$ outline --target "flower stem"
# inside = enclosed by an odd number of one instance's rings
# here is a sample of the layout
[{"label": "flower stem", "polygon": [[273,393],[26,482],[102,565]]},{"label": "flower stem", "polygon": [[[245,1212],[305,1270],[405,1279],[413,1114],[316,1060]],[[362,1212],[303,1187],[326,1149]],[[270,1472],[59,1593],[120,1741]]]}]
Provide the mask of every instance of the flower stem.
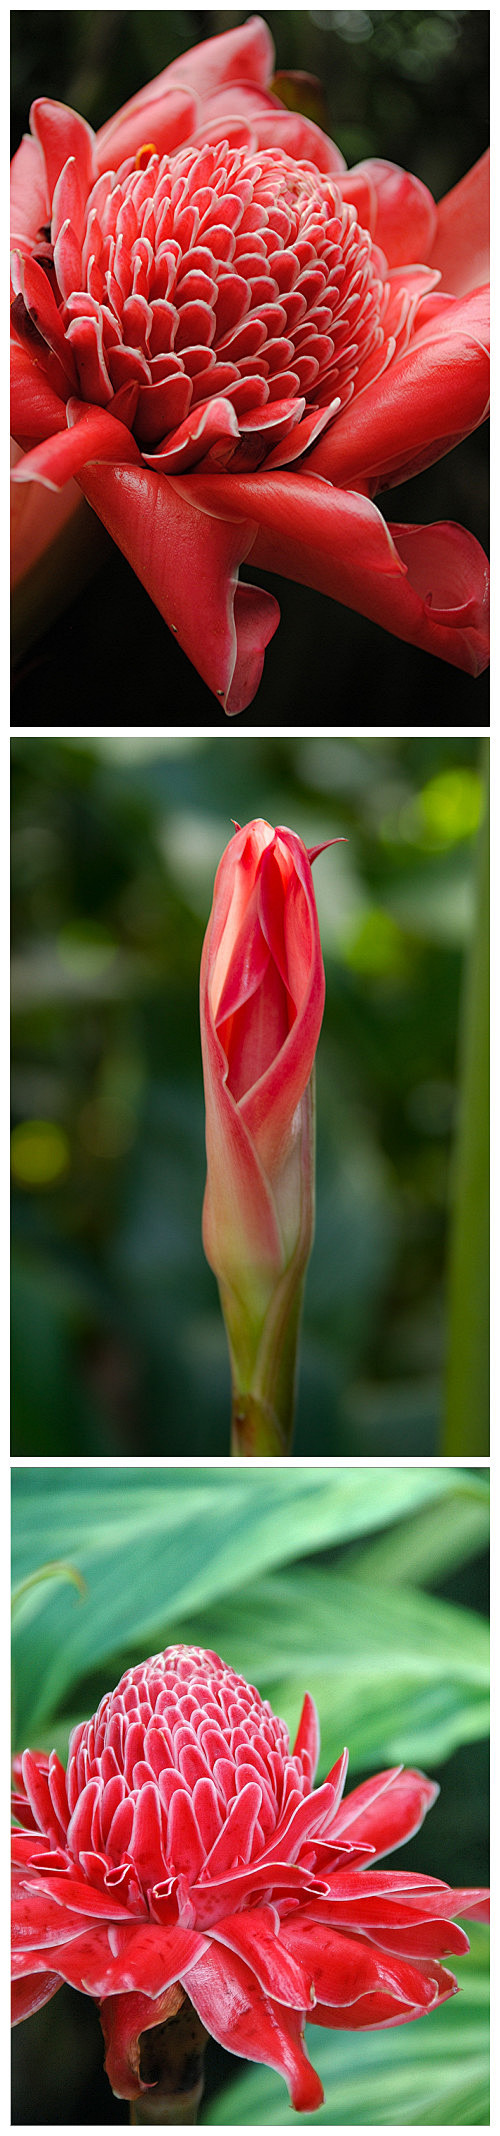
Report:
[{"label": "flower stem", "polygon": [[163,2024],[142,2032],[140,2040],[140,2071],[142,2080],[151,2088],[130,2104],[130,2121],[136,2125],[168,2125],[195,2124],[204,2086],[204,2055],[208,2034],[186,1995],[178,2012]]},{"label": "flower stem", "polygon": [[267,1402],[250,1393],[242,1394],[235,1393],[233,1397],[231,1427],[231,1455],[238,1457],[251,1457],[259,1455],[281,1457],[288,1451],[288,1440],[276,1413]]}]

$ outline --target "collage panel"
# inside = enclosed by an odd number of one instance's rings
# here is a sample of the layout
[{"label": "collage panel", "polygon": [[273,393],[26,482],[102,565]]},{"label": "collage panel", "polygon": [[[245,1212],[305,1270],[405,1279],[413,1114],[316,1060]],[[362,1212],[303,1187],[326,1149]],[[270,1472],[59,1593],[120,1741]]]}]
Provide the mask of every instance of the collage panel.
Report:
[{"label": "collage panel", "polygon": [[12,740],[13,862],[13,1455],[25,1458],[204,1457],[251,1456],[424,1458],[488,1456],[488,1172],[487,743],[473,737],[247,738],[36,736]]},{"label": "collage panel", "polygon": [[222,2126],[316,2125],[442,2125],[487,2122],[487,1639],[488,1467],[304,1464],[44,1466],[13,1469],[16,1894],[14,1915],[15,2026],[15,2123],[194,2122]]},{"label": "collage panel", "polygon": [[489,14],[487,10],[272,10],[261,15],[75,9],[54,13],[13,10],[13,298],[14,724],[124,725],[152,715],[158,723],[301,727],[309,721],[390,724],[488,724],[488,465],[483,427],[489,393],[488,140]]},{"label": "collage panel", "polygon": [[12,1234],[13,2126],[195,2125],[488,2126],[489,996],[488,148],[489,12],[355,8],[347,11],[14,10],[11,16],[12,1036]]}]

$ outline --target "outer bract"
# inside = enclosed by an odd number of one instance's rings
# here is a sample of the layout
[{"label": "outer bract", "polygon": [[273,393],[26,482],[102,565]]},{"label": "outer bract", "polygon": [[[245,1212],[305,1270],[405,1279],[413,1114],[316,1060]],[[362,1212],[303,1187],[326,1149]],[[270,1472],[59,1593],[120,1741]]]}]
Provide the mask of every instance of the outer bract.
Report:
[{"label": "outer bract", "polygon": [[348,173],[336,146],[310,121],[284,109],[270,90],[275,55],[265,22],[253,19],[183,55],[95,135],[81,116],[43,97],[32,106],[31,127],[13,162],[13,436],[24,452],[12,478],[58,490],[75,478],[205,681],[230,714],[246,708],[258,688],[266,646],[280,621],[277,601],[260,587],[238,583],[238,566],[248,560],[316,587],[410,641],[476,674],[487,662],[487,568],[478,543],[457,525],[389,527],[373,503],[374,494],[438,458],[482,421],[487,408],[487,173],[480,164],[437,209],[425,185],[386,161],[372,159]]},{"label": "outer bract", "polygon": [[206,1113],[207,1179],[203,1217],[204,1249],[218,1280],[232,1361],[234,1451],[280,1453],[287,1449],[292,1426],[297,1336],[304,1279],[314,1229],[314,1060],[323,1015],[325,983],[311,868],[313,856],[292,832],[259,819],[236,831],[219,864],[201,965],[200,1006]]},{"label": "outer bract", "polygon": [[371,1779],[343,1800],[347,1751],[318,1790],[312,1791],[320,1738],[314,1704],[307,1693],[293,1754],[285,1727],[258,1693],[211,1652],[175,1645],[124,1675],[116,1691],[104,1697],[94,1719],[73,1730],[66,1774],[58,1758],[25,1752],[15,1811],[25,1830],[14,1832],[14,2018],[25,2018],[53,1995],[65,1979],[99,2003],[109,2078],[118,2097],[135,2098],[145,2089],[140,2070],[140,2034],[177,2012],[185,1992],[210,2034],[235,2053],[267,2064],[284,2074],[295,2109],[311,2112],[322,2102],[322,2088],[303,2047],[304,2017],[325,2026],[358,2029],[400,2024],[427,2013],[456,1991],[456,1980],[439,1962],[444,1954],[467,1951],[467,1937],[451,1918],[456,1913],[484,1913],[487,1893],[454,1889],[428,1876],[374,1869],[372,1863],[416,1831],[438,1790],[422,1774],[397,1768]]}]

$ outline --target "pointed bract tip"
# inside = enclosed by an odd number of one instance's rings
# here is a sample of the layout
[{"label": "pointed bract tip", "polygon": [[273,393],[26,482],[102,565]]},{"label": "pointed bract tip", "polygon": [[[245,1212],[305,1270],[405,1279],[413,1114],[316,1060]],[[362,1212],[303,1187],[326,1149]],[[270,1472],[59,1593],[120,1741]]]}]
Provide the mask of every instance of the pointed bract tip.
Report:
[{"label": "pointed bract tip", "polygon": [[311,865],[318,856],[336,843],[345,842],[349,842],[345,837],[341,836],[326,841],[314,847],[306,849],[308,854],[309,861]]}]

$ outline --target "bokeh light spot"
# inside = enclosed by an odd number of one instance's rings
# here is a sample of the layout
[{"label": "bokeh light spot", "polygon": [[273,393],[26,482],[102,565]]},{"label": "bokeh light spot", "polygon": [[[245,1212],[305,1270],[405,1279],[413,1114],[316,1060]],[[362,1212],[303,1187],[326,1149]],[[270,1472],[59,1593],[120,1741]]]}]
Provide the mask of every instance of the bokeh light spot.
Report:
[{"label": "bokeh light spot", "polygon": [[31,1119],[18,1124],[13,1130],[11,1140],[11,1161],[13,1177],[21,1185],[28,1188],[41,1188],[52,1185],[67,1172],[70,1162],[70,1149],[68,1135],[59,1124],[49,1120]]}]

